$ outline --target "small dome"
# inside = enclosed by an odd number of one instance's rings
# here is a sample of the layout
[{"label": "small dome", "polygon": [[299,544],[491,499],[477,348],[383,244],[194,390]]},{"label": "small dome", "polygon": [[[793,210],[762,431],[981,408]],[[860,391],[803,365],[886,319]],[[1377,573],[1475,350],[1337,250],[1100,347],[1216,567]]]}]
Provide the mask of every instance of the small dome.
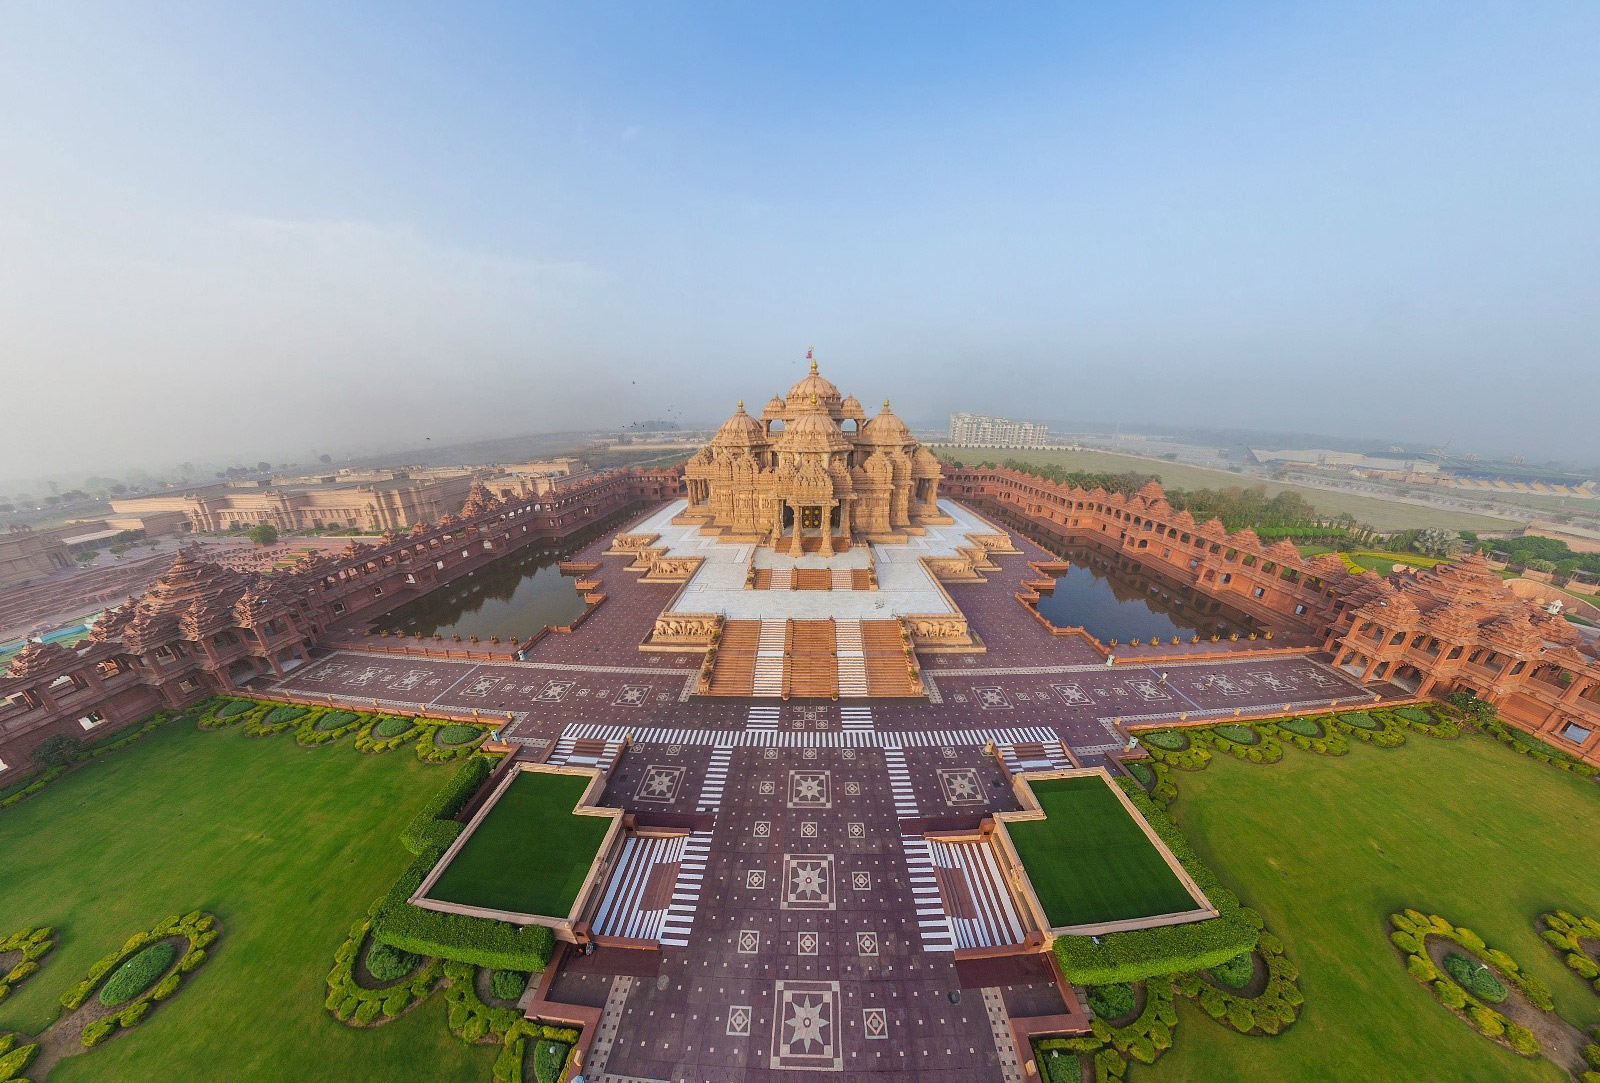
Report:
[{"label": "small dome", "polygon": [[785,397],[786,404],[791,407],[797,406],[804,407],[810,404],[814,397],[825,411],[839,408],[841,396],[836,386],[818,374],[816,361],[810,363],[810,373],[790,388]]},{"label": "small dome", "polygon": [[763,411],[763,417],[771,417],[780,415],[787,409],[784,400],[775,394],[767,403]]},{"label": "small dome", "polygon": [[745,412],[742,400],[735,412],[718,430],[711,442],[718,445],[729,445],[744,446],[765,441],[765,433],[760,423]]},{"label": "small dome", "polygon": [[787,423],[775,447],[778,451],[817,452],[848,450],[851,446],[838,424],[829,416],[812,406],[812,412],[803,413]]},{"label": "small dome", "polygon": [[843,416],[849,418],[861,419],[865,417],[862,405],[854,395],[844,397],[840,405],[840,411]]},{"label": "small dome", "polygon": [[903,445],[915,442],[906,425],[892,412],[886,399],[881,412],[866,423],[861,430],[863,440],[870,443]]}]

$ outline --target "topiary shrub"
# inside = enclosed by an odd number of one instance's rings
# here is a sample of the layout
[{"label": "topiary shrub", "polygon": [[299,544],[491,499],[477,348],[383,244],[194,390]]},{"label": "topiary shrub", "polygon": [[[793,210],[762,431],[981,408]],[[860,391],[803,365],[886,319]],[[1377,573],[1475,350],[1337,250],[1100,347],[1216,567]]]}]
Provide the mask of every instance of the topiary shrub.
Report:
[{"label": "topiary shrub", "polygon": [[472,726],[460,724],[453,724],[440,727],[435,736],[436,743],[443,747],[452,747],[467,744],[475,740],[482,735],[484,731]]},{"label": "topiary shrub", "polygon": [[1339,716],[1339,720],[1358,729],[1373,731],[1381,729],[1382,725],[1370,715],[1364,712],[1349,712]]},{"label": "topiary shrub", "polygon": [[1091,986],[1087,988],[1087,1000],[1096,1017],[1102,1019],[1120,1019],[1132,1013],[1136,1006],[1136,998],[1132,985],[1128,983],[1113,983],[1104,985]]},{"label": "topiary shrub", "polygon": [[492,972],[490,980],[490,988],[493,995],[498,999],[506,1001],[517,1001],[525,990],[529,976],[521,971],[499,969]]},{"label": "topiary shrub", "polygon": [[1181,751],[1189,748],[1190,744],[1189,738],[1183,733],[1170,730],[1158,730],[1138,734],[1141,742],[1166,751]]},{"label": "topiary shrub", "polygon": [[1216,735],[1237,744],[1251,746],[1259,744],[1261,740],[1260,734],[1250,727],[1240,724],[1230,723],[1215,727],[1213,731]]},{"label": "topiary shrub", "polygon": [[396,981],[413,971],[421,961],[419,956],[373,940],[369,944],[365,960],[366,969],[376,981],[387,983]]},{"label": "topiary shrub", "polygon": [[408,718],[387,717],[381,719],[373,725],[371,732],[373,737],[380,740],[387,740],[405,733],[414,728],[415,724],[413,720]]},{"label": "topiary shrub", "polygon": [[1143,787],[1148,790],[1152,788],[1156,780],[1155,774],[1149,765],[1138,762],[1133,762],[1124,765],[1131,776]]},{"label": "topiary shrub", "polygon": [[152,986],[171,967],[178,954],[171,941],[161,940],[145,948],[125,961],[102,986],[99,995],[100,1002],[109,1007],[125,1004]]},{"label": "topiary shrub", "polygon": [[360,716],[356,713],[345,711],[329,711],[321,715],[314,723],[314,728],[318,731],[323,732],[338,731],[359,720]]},{"label": "topiary shrub", "polygon": [[1489,1003],[1502,1003],[1507,999],[1508,991],[1491,969],[1456,952],[1449,952],[1442,961],[1445,972],[1471,995]]},{"label": "topiary shrub", "polygon": [[1219,966],[1211,968],[1208,972],[1217,982],[1231,989],[1243,989],[1249,984],[1254,972],[1253,954],[1247,952],[1238,956]]},{"label": "topiary shrub", "polygon": [[568,1049],[567,1045],[546,1039],[540,1039],[534,1047],[534,1073],[537,1083],[556,1083],[559,1079],[566,1060]]},{"label": "topiary shrub", "polygon": [[1324,734],[1323,727],[1312,719],[1301,717],[1278,719],[1275,724],[1282,729],[1290,733],[1308,738],[1321,738]]}]

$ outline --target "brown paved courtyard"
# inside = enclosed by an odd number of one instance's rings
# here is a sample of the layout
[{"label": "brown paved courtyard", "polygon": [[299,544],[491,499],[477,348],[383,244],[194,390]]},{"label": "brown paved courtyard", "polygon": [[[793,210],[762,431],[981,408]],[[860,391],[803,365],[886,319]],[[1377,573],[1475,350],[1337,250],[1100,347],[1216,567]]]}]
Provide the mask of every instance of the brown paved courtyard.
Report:
[{"label": "brown paved courtyard", "polygon": [[608,779],[601,801],[655,822],[693,829],[704,841],[704,870],[679,878],[659,953],[604,946],[589,957],[571,956],[551,988],[554,999],[608,1010],[585,1068],[589,1079],[704,1081],[882,1075],[921,1079],[1018,1080],[1005,1017],[1067,1012],[1045,966],[1024,960],[955,962],[949,922],[913,893],[918,857],[904,841],[923,830],[974,826],[986,813],[1016,808],[1002,771],[983,746],[1061,741],[1091,767],[1123,743],[1115,722],[1222,716],[1374,698],[1349,676],[1302,656],[1220,661],[1203,653],[1182,664],[1109,667],[1079,639],[1049,635],[1011,596],[1027,562],[1046,554],[1018,537],[1021,554],[1003,555],[987,584],[955,584],[950,592],[984,640],[986,654],[922,654],[928,700],[791,701],[694,697],[699,655],[642,652],[635,649],[676,588],[638,583],[600,539],[573,559],[599,561],[608,601],[571,635],[548,635],[519,662],[474,663],[336,650],[288,675],[276,688],[410,711],[475,709],[513,715],[503,735],[558,760],[579,740],[632,741]]}]

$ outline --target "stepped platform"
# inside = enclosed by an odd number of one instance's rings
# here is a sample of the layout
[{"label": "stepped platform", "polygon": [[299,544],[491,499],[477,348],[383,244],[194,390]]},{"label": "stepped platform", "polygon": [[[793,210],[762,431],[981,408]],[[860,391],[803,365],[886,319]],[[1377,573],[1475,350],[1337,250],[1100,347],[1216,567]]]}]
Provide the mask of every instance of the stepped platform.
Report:
[{"label": "stepped platform", "polygon": [[901,626],[896,620],[803,619],[799,620],[726,620],[704,692],[713,696],[807,698],[921,697],[924,692],[908,658]]}]

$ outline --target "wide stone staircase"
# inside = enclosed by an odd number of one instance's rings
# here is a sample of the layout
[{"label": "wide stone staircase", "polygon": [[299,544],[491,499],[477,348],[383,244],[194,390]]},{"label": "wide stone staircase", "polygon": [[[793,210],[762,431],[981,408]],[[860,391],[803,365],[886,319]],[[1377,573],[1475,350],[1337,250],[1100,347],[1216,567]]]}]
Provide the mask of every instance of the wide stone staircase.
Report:
[{"label": "wide stone staircase", "polygon": [[713,696],[817,698],[918,697],[924,693],[909,665],[899,623],[893,620],[731,620],[725,621],[706,690]]}]

